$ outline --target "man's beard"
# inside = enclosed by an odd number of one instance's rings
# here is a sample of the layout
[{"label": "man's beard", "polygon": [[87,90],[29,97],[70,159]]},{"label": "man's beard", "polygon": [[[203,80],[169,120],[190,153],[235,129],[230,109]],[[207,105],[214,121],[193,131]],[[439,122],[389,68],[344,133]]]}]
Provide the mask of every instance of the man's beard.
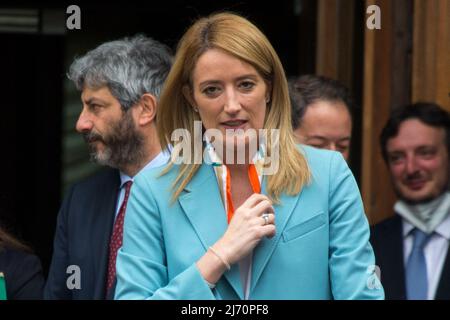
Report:
[{"label": "man's beard", "polygon": [[[112,123],[109,129],[109,133],[102,135],[91,131],[91,132],[84,134],[84,138],[88,145],[90,153],[90,159],[98,164],[112,167],[123,171],[123,169],[131,165],[140,165],[145,156],[144,147],[144,139],[140,133],[136,130],[131,113],[125,111],[122,118],[117,123]],[[98,151],[93,142],[99,141],[104,145],[104,149],[102,151]]]},{"label": "man's beard", "polygon": [[[415,205],[426,204],[441,196],[443,194],[448,191],[448,185],[449,183],[447,182],[440,191],[437,195],[430,195],[419,200],[409,198],[403,194],[401,190],[397,187],[394,184],[394,191],[399,199],[410,205]],[[418,178],[418,174],[413,174],[410,176],[406,178],[408,179],[416,179]]]}]

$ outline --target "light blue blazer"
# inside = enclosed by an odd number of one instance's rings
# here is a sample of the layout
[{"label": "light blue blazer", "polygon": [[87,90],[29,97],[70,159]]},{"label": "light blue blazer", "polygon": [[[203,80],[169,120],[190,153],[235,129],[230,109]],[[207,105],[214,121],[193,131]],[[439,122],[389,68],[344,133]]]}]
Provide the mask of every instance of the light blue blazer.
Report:
[{"label": "light blue blazer", "polygon": [[[264,238],[254,250],[249,299],[384,299],[384,290],[373,272],[375,263],[373,251],[369,241],[369,228],[357,185],[351,172],[340,154],[336,152],[325,151],[303,146],[312,174],[312,182],[296,196],[281,195],[281,204],[274,206],[276,221],[276,236],[270,239]],[[172,185],[178,171],[176,166],[166,175],[159,177],[160,169],[145,172],[135,178],[126,213],[123,246],[118,252],[116,299],[244,299],[238,264],[233,265],[221,278],[214,289],[210,289],[196,266],[196,262],[224,233],[227,228],[227,221],[213,167],[204,163],[177,200],[171,205]],[[263,180],[262,193],[265,194],[265,184]]]}]

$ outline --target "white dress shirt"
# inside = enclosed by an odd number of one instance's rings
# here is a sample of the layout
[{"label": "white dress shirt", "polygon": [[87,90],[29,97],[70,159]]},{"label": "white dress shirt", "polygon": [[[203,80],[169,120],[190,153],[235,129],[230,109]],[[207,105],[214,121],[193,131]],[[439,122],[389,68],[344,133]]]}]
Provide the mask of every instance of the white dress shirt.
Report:
[{"label": "white dress shirt", "polygon": [[[427,298],[429,300],[433,300],[435,296],[439,282],[442,270],[448,250],[450,238],[450,213],[439,226],[435,230],[430,239],[424,247],[424,252],[427,268],[428,291]],[[412,249],[413,241],[413,236],[411,232],[415,227],[403,218],[402,217],[403,223],[404,265],[406,266],[410,254]]]},{"label": "white dress shirt", "polygon": [[[170,153],[166,151],[162,151],[158,155],[139,171],[139,173],[149,169],[159,167],[164,165],[169,161],[170,157]],[[120,177],[121,181],[120,186],[118,200],[116,206],[116,218],[117,216],[121,205],[125,196],[125,190],[124,186],[126,182],[131,181],[129,180],[133,181],[134,177],[131,177],[122,172],[120,172]]]}]

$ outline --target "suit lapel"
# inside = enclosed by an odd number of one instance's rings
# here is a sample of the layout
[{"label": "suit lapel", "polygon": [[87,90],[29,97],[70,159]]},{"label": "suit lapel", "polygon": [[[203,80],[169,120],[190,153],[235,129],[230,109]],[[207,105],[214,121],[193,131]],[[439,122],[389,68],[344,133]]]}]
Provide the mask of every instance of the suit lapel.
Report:
[{"label": "suit lapel", "polygon": [[[396,215],[392,218],[392,222],[389,226],[389,229],[380,236],[382,255],[380,253],[379,258],[382,258],[381,273],[381,281],[385,289],[386,295],[386,299],[391,300],[402,300],[406,299],[405,268],[404,261],[402,221],[400,216]],[[448,251],[436,293],[434,299],[439,300],[450,300],[450,251]]]},{"label": "suit lapel", "polygon": [[120,177],[117,170],[111,170],[99,183],[101,192],[96,193],[95,197],[96,201],[95,210],[92,214],[94,216],[93,231],[97,233],[97,234],[92,235],[94,242],[92,245],[92,261],[94,261],[94,270],[95,288],[94,299],[104,299],[106,292],[106,276],[108,263],[109,249],[109,245],[116,209],[118,193],[120,185]]},{"label": "suit lapel", "polygon": [[380,239],[382,251],[379,255],[381,271],[381,280],[382,284],[385,288],[386,295],[386,299],[391,300],[406,300],[406,294],[405,273],[404,256],[402,222],[401,218],[397,215],[395,215],[389,227]]},{"label": "suit lapel", "polygon": [[[250,295],[254,289],[261,275],[280,239],[283,231],[298,202],[301,195],[291,196],[284,194],[280,198],[280,202],[278,205],[274,205],[275,215],[276,234],[272,239],[264,238],[261,241],[254,250],[253,254],[251,288]],[[266,194],[266,180],[264,179],[262,187],[262,194]]]},{"label": "suit lapel", "polygon": [[438,286],[438,288],[435,295],[435,300],[450,300],[450,250],[447,250],[447,253],[443,268],[441,274]]},{"label": "suit lapel", "polygon": [[[205,251],[217,241],[225,232],[228,226],[226,214],[222,203],[217,181],[213,168],[209,165],[203,164],[178,199],[181,206],[193,227]],[[240,298],[243,299],[243,290],[241,285],[239,268],[238,264],[234,264],[231,269],[224,274],[225,277]]]}]

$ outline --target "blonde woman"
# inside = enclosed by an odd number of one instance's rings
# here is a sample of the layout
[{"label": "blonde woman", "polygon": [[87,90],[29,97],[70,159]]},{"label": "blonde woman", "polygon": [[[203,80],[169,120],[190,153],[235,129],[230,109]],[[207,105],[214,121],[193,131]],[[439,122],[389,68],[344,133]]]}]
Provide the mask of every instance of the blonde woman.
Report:
[{"label": "blonde woman", "polygon": [[[383,290],[374,273],[374,256],[369,241],[369,229],[356,183],[342,156],[337,153],[296,146],[292,137],[289,96],[287,83],[280,60],[265,36],[248,20],[232,13],[219,13],[199,20],[193,24],[180,41],[173,67],[167,79],[158,110],[158,130],[163,146],[173,145],[172,162],[163,171],[157,170],[136,177],[128,204],[125,222],[123,247],[118,251],[116,299],[383,299]],[[183,139],[174,140],[181,128]],[[249,134],[269,131],[266,136]],[[245,154],[244,161],[236,156],[240,152]]]}]

